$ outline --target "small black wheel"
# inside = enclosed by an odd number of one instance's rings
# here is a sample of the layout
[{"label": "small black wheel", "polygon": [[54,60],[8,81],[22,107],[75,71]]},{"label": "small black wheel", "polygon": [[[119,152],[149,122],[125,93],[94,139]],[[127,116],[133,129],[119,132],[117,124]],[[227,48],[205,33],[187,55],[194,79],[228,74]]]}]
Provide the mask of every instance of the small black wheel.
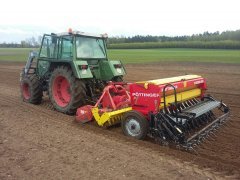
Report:
[{"label": "small black wheel", "polygon": [[123,117],[121,124],[122,130],[125,135],[128,136],[132,137],[136,139],[144,139],[146,136],[148,132],[149,128],[149,123],[147,119],[140,113],[136,111],[132,110],[124,114]]},{"label": "small black wheel", "polygon": [[29,75],[24,77],[22,73],[21,75],[20,80],[20,85],[21,97],[23,101],[34,104],[40,104],[42,100],[43,92],[41,86],[41,84],[37,75],[35,74]]}]

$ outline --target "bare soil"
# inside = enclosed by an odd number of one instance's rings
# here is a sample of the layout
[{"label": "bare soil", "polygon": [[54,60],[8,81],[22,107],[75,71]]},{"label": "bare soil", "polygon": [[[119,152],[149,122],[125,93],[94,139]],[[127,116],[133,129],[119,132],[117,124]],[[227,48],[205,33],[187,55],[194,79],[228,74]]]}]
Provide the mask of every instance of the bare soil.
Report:
[{"label": "bare soil", "polygon": [[0,179],[119,179],[240,179],[240,173],[240,65],[236,64],[192,63],[169,63],[137,64],[127,65],[126,67],[128,74],[125,78],[126,81],[134,81],[154,79],[186,74],[197,74],[201,75],[207,79],[209,88],[208,93],[222,100],[231,107],[231,114],[230,119],[226,126],[222,128],[217,132],[217,136],[201,145],[197,150],[198,154],[194,154],[158,145],[150,140],[139,141],[128,138],[123,135],[120,127],[115,127],[108,129],[103,129],[91,123],[83,125],[74,122],[74,117],[62,114],[54,110],[46,96],[41,105],[33,105],[22,102],[20,98],[19,87],[19,73],[24,64],[20,63],[10,63],[0,62],[0,69]]}]

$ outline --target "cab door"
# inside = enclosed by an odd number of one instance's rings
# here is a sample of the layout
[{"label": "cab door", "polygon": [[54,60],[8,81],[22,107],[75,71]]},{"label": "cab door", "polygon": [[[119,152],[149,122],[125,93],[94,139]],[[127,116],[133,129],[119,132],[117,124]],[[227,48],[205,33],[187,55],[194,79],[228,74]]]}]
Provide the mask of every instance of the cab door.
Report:
[{"label": "cab door", "polygon": [[52,61],[56,61],[58,57],[58,56],[59,38],[55,35],[44,35],[42,42],[41,48],[40,49],[38,61],[37,68],[37,74],[41,77],[45,75],[49,70],[50,64]]}]

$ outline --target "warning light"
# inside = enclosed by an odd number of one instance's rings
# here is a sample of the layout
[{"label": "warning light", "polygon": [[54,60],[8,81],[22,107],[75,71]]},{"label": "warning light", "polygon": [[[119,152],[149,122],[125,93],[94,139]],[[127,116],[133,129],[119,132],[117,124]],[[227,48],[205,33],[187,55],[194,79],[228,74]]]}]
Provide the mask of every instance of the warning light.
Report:
[{"label": "warning light", "polygon": [[69,28],[68,31],[69,34],[72,34],[73,30],[72,32],[72,28]]}]

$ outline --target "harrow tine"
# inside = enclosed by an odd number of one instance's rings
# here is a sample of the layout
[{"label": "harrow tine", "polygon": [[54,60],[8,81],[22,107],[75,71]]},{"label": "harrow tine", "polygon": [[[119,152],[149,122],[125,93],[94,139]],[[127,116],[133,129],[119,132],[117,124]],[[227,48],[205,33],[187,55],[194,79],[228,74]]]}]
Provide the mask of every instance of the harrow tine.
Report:
[{"label": "harrow tine", "polygon": [[206,135],[205,140],[209,142],[210,142],[211,135],[210,137],[209,132],[207,132]]},{"label": "harrow tine", "polygon": [[181,103],[184,109],[186,109],[187,108],[185,104],[185,102],[184,102],[182,103]]},{"label": "harrow tine", "polygon": [[217,131],[220,127],[220,125],[218,124],[216,124],[216,129]]},{"label": "harrow tine", "polygon": [[167,114],[171,114],[171,112],[169,108],[165,109],[167,110]]},{"label": "harrow tine", "polygon": [[229,127],[228,123],[225,123],[225,122],[221,124],[221,127]]},{"label": "harrow tine", "polygon": [[208,142],[201,143],[199,146],[199,148],[208,149],[210,143],[211,144],[213,143],[210,141],[206,141]]},{"label": "harrow tine", "polygon": [[201,140],[199,139],[198,138],[197,144],[200,145],[201,144]]},{"label": "harrow tine", "polygon": [[189,102],[192,107],[194,105],[190,99]]},{"label": "harrow tine", "polygon": [[211,130],[210,134],[216,137],[218,136],[212,131]]},{"label": "harrow tine", "polygon": [[192,153],[192,152],[197,155],[198,155],[198,153],[195,149],[195,148],[191,146],[191,147],[188,148],[188,151]]},{"label": "harrow tine", "polygon": [[208,142],[215,141],[215,139],[210,135],[208,140],[210,141]]},{"label": "harrow tine", "polygon": [[166,114],[165,109],[162,110],[164,114]]},{"label": "harrow tine", "polygon": [[189,100],[187,102],[190,108],[192,106]]},{"label": "harrow tine", "polygon": [[195,105],[195,102],[191,99],[190,101],[193,106]]},{"label": "harrow tine", "polygon": [[227,120],[223,120],[222,122],[221,120],[221,124],[225,124]]},{"label": "harrow tine", "polygon": [[208,143],[211,143],[211,141],[208,136],[205,140],[205,143],[202,144]]},{"label": "harrow tine", "polygon": [[195,143],[194,142],[193,147],[194,150],[199,148],[199,145]]},{"label": "harrow tine", "polygon": [[229,127],[233,126],[232,125],[232,122],[231,121],[227,123],[224,123],[224,126]]},{"label": "harrow tine", "polygon": [[194,105],[198,104],[197,103],[196,100],[195,102],[193,98],[192,100],[191,100]]},{"label": "harrow tine", "polygon": [[183,109],[181,105],[179,107],[180,111],[184,110]]},{"label": "harrow tine", "polygon": [[229,127],[233,127],[234,126],[232,121],[228,121],[228,123],[226,123],[226,126]]},{"label": "harrow tine", "polygon": [[201,102],[197,99],[195,97],[194,99],[196,102],[197,103]]},{"label": "harrow tine", "polygon": [[187,101],[185,103],[188,108],[189,106],[189,105]]},{"label": "harrow tine", "polygon": [[206,132],[206,136],[205,137],[207,141],[210,136],[209,133],[210,132]]}]

